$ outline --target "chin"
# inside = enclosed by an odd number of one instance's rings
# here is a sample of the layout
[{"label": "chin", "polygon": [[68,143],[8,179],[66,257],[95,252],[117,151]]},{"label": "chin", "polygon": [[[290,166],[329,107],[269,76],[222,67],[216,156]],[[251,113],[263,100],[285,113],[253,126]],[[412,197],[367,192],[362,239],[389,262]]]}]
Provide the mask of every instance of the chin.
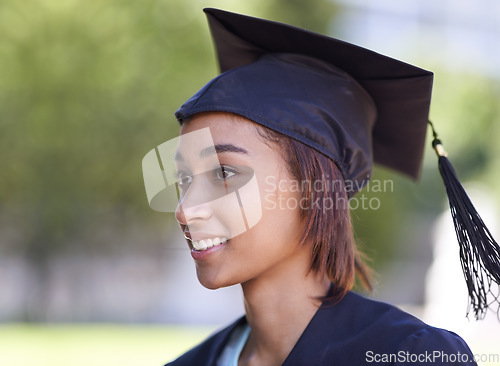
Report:
[{"label": "chin", "polygon": [[198,280],[202,286],[206,288],[211,290],[215,290],[221,288],[227,287],[238,284],[241,282],[230,281],[224,280],[214,275],[211,276],[206,274],[200,273],[200,271],[197,271],[197,274]]},{"label": "chin", "polygon": [[222,287],[217,281],[207,279],[202,277],[203,276],[198,276],[198,279],[201,285],[206,288],[210,290],[214,290],[218,289]]}]

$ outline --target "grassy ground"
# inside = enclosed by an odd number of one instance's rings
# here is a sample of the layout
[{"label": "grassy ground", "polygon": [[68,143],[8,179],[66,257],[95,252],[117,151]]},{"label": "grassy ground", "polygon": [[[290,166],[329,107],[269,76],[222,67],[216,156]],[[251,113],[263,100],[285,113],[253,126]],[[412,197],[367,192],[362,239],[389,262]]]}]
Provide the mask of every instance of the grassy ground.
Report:
[{"label": "grassy ground", "polygon": [[0,325],[0,366],[27,366],[31,365],[44,366],[145,366],[149,365],[160,366],[167,362],[199,342],[212,332],[214,328],[162,326],[92,325]]},{"label": "grassy ground", "polygon": [[[101,324],[36,325],[14,324],[12,325],[0,325],[0,366],[145,366],[161,366],[201,341],[214,331],[215,327],[201,327],[142,325],[111,325]],[[496,358],[485,362],[479,362],[479,366],[500,366],[500,353],[498,331],[486,333],[482,338],[479,333],[468,341],[474,353],[486,355],[491,354]]]}]

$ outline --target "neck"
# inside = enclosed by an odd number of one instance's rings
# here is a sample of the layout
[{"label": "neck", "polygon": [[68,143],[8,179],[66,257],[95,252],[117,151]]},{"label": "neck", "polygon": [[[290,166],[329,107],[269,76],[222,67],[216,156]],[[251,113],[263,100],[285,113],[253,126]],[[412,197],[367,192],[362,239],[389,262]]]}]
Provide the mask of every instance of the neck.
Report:
[{"label": "neck", "polygon": [[282,364],[300,337],[321,304],[318,298],[327,294],[330,283],[326,276],[320,276],[309,270],[310,259],[307,255],[305,260],[298,259],[292,263],[287,263],[284,268],[276,268],[273,272],[255,278],[242,284],[244,296],[246,315],[251,331],[249,339],[240,357],[240,365],[253,365]]}]

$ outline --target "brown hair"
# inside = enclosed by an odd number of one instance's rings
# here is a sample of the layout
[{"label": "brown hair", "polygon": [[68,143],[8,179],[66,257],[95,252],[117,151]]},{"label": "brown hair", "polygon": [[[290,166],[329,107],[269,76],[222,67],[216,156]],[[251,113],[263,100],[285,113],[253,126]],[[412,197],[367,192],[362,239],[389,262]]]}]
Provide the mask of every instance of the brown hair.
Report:
[{"label": "brown hair", "polygon": [[[310,269],[319,273],[326,273],[328,277],[334,284],[334,289],[324,300],[335,303],[341,300],[354,285],[357,277],[365,289],[372,290],[372,270],[366,265],[364,254],[358,251],[353,234],[348,197],[342,173],[334,161],[312,148],[283,134],[257,125],[257,131],[267,144],[271,144],[279,148],[293,178],[300,182],[310,182],[302,185],[301,193],[303,201],[309,203],[302,206],[300,214],[305,226],[304,231],[300,240],[300,245],[310,245],[312,252],[312,261]],[[320,184],[319,190],[316,183]]]}]

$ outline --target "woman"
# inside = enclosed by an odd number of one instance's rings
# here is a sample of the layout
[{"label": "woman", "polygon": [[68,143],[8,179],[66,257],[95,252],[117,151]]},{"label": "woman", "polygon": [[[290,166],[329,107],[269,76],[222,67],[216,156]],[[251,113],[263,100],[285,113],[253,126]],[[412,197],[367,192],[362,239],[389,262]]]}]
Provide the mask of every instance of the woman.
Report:
[{"label": "woman", "polygon": [[[175,143],[174,169],[180,198],[175,214],[195,261],[198,279],[204,287],[214,289],[241,283],[246,315],[176,360],[171,365],[474,365],[472,354],[462,339],[453,333],[432,327],[390,305],[366,299],[350,291],[357,276],[370,289],[369,271],[356,249],[351,229],[348,201],[369,179],[373,160],[413,177],[417,177],[422,157],[432,81],[431,73],[340,41],[281,24],[211,9],[206,9],[224,73],[208,83],[175,113],[181,125],[180,139]],[[165,167],[167,156],[159,146],[158,153]],[[148,197],[153,202],[155,196],[149,190]]]}]

